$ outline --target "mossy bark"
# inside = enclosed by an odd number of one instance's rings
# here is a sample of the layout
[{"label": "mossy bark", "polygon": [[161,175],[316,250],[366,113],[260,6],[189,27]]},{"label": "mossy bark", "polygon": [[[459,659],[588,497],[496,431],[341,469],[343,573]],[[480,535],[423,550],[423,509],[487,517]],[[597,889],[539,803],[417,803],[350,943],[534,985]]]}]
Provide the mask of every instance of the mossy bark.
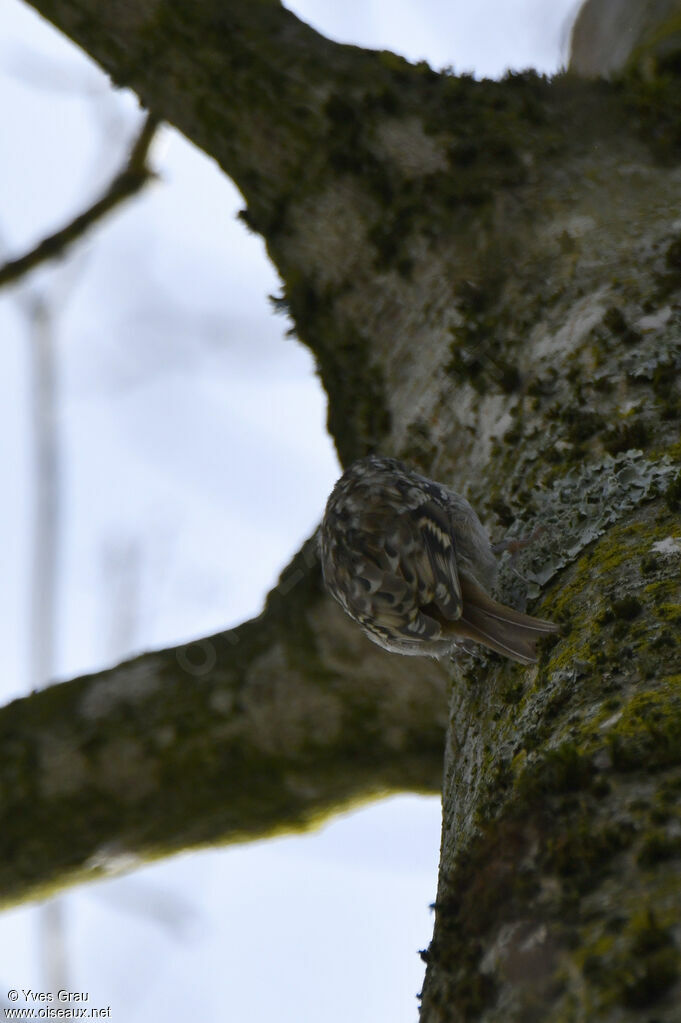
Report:
[{"label": "mossy bark", "polygon": [[[329,399],[329,424],[343,462],[372,450],[398,455],[466,493],[496,535],[540,534],[502,574],[503,597],[563,623],[563,634],[531,670],[485,656],[453,666],[445,766],[443,847],[434,938],[427,957],[422,1020],[678,1020],[681,903],[678,792],[681,784],[680,493],[681,94],[678,55],[667,52],[645,79],[633,73],[612,84],[518,74],[496,84],[436,73],[393,56],[330,43],[274,3],[234,0],[116,5],[84,0],[35,0],[35,4],[149,105],[214,156],[247,198],[244,220],[262,234],[283,281],[282,298],[299,336],[314,352]],[[309,721],[330,697],[328,649],[306,643],[305,606],[294,589],[289,596],[286,656],[314,691]],[[348,670],[370,724],[358,726],[352,748],[373,758],[371,732],[387,708],[369,683],[380,656],[365,644]],[[209,743],[204,756],[173,775],[161,805],[172,803],[172,784],[217,786],[224,766]],[[223,801],[212,830],[177,831],[190,841],[212,838],[269,795],[255,785],[231,809]],[[222,645],[210,676],[162,698],[169,711],[227,669]],[[387,671],[432,681],[433,664],[395,658]],[[328,764],[332,791],[356,765],[341,752]],[[302,778],[316,776],[322,754],[306,745]],[[334,624],[343,650],[352,630],[338,617]],[[129,726],[127,713],[112,717],[114,735]],[[251,626],[267,647],[268,618]],[[26,844],[16,841],[15,856],[26,863]],[[148,734],[143,716],[135,734]]]}]

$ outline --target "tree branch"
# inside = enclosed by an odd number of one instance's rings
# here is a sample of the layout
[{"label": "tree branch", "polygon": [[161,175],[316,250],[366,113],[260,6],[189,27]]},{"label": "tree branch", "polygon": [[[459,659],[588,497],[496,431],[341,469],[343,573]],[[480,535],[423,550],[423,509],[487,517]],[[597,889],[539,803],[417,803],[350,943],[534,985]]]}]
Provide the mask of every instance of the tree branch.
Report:
[{"label": "tree branch", "polygon": [[153,115],[147,114],[140,132],[132,147],[125,165],[117,174],[102,197],[64,227],[44,239],[29,252],[0,266],[0,288],[15,281],[48,260],[62,256],[66,250],[84,235],[88,230],[120,204],[141,190],[154,175],[147,165],[147,159],[150,146],[160,121]]},{"label": "tree branch", "polygon": [[[447,738],[443,844],[436,921],[422,1011],[428,1022],[566,1018],[604,1013],[626,1020],[678,1016],[678,802],[681,722],[678,567],[681,240],[668,211],[678,205],[679,54],[672,53],[653,82],[634,76],[612,85],[517,75],[497,84],[437,75],[393,57],[330,44],[273,3],[236,0],[109,5],[91,0],[35,0],[37,5],[157,111],[218,158],[248,198],[247,221],[265,236],[299,335],[315,352],[330,402],[330,425],[343,461],[372,448],[403,456],[469,495],[483,516],[521,534],[545,524],[540,551],[524,573],[534,598],[551,587],[540,614],[572,625],[532,672],[497,662],[455,671]],[[45,840],[63,875],[98,857],[204,840],[211,835],[263,833],[263,821],[302,821],[318,809],[393,782],[423,777],[424,738],[434,718],[413,708],[434,665],[397,658],[384,661],[319,593],[301,605],[296,595],[243,629],[245,675],[230,675],[234,653],[219,636],[205,652],[217,661],[208,686],[180,677],[168,654],[141,663],[141,713],[129,713],[115,675],[73,683],[67,716],[53,721],[47,693],[36,702],[37,723],[5,716],[8,769],[0,781],[19,822],[0,843],[0,862],[33,878],[54,876],[31,855]],[[36,753],[80,727],[76,764],[67,758],[50,823],[23,835],[19,810],[49,790],[50,771],[35,769]],[[75,851],[68,832],[81,810],[86,840]],[[110,846],[118,813],[125,818],[124,841]],[[87,741],[94,706],[100,731],[92,748]],[[218,730],[221,702],[238,716]],[[124,676],[137,694],[134,661]],[[172,825],[157,836],[156,816]]]},{"label": "tree branch", "polygon": [[293,561],[269,597],[262,616],[235,629],[176,648],[145,654],[114,668],[39,691],[0,709],[0,898],[5,904],[151,857],[210,842],[241,841],[311,826],[341,807],[395,791],[439,791],[446,719],[444,674],[434,661],[416,675],[408,663],[397,662],[368,641],[323,592],[314,541],[309,541]]}]

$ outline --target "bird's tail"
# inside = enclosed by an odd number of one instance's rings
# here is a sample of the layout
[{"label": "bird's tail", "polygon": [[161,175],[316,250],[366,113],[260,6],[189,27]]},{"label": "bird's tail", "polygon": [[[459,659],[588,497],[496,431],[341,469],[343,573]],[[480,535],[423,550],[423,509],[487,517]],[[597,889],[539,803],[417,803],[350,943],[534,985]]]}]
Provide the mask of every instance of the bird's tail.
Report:
[{"label": "bird's tail", "polygon": [[461,618],[450,623],[451,633],[470,639],[522,664],[531,664],[537,662],[536,643],[540,637],[559,632],[559,625],[521,613],[494,600],[474,581],[461,575],[460,580],[463,602]]}]

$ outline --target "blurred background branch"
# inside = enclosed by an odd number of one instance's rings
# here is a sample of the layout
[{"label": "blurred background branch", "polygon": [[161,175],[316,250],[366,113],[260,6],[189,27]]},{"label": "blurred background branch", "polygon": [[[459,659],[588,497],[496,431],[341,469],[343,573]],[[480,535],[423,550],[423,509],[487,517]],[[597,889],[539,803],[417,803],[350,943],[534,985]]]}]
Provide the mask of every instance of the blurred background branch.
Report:
[{"label": "blurred background branch", "polygon": [[17,280],[46,261],[64,256],[67,250],[98,222],[114,210],[122,203],[140,191],[155,175],[148,165],[149,150],[159,124],[158,119],[152,114],[147,114],[140,132],[132,147],[126,163],[116,175],[103,195],[79,215],[74,218],[64,227],[45,238],[36,246],[22,256],[5,262],[0,268],[0,288]]},{"label": "blurred background branch", "polygon": [[344,807],[395,791],[439,792],[447,711],[442,668],[435,662],[424,662],[416,674],[407,659],[395,659],[369,642],[322,590],[314,538],[303,547],[270,595],[264,614],[234,630],[171,649],[147,654],[108,670],[35,692],[0,709],[0,789],[5,793],[0,816],[0,898],[6,903],[39,894],[43,889],[107,874],[124,860],[128,866],[193,845],[250,839],[308,827]]}]

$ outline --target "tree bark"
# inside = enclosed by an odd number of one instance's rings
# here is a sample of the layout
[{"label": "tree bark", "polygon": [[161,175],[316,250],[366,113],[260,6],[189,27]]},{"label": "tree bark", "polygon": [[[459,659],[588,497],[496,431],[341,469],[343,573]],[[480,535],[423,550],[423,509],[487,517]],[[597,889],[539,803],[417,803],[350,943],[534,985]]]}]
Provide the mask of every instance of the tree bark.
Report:
[{"label": "tree bark", "polygon": [[[453,667],[445,768],[443,844],[434,938],[429,953],[421,1019],[429,1022],[468,1020],[678,1020],[681,818],[676,804],[681,783],[681,91],[678,52],[666,52],[646,78],[636,71],[611,84],[522,74],[497,83],[434,73],[389,54],[331,44],[273,2],[199,0],[192,4],[35,0],[34,4],[103,64],[116,82],[130,85],[156,114],[176,125],[220,162],[241,189],[249,206],[243,216],[265,238],[299,337],[314,351],[329,396],[329,425],[344,463],[372,449],[401,457],[466,493],[494,533],[542,535],[501,575],[505,600],[564,623],[563,634],[530,670],[484,655]],[[47,705],[63,719],[92,689],[98,718],[111,735],[92,754],[117,794],[133,772],[125,820],[133,820],[120,847],[154,850],[157,838],[145,784],[158,782],[153,806],[173,821],[156,849],[303,819],[299,803],[290,813],[290,778],[279,768],[282,800],[264,780],[271,768],[260,747],[254,765],[250,752],[231,758],[221,745],[219,711],[231,653],[226,639],[213,639],[215,663],[200,682],[164,676],[173,653],[150,655],[120,671],[113,693],[147,691],[139,716],[119,694],[111,703],[105,683],[77,681],[8,708],[7,727],[14,734],[13,715],[36,715],[48,742],[54,732]],[[300,699],[294,727],[277,729],[278,714],[267,714],[267,734],[283,761],[295,750],[294,791],[308,793],[324,765],[327,807],[348,796],[348,780],[361,764],[362,792],[398,785],[402,750],[417,748],[422,724],[432,742],[435,715],[414,722],[410,740],[390,748],[392,702],[414,699],[436,670],[428,661],[394,658],[386,663],[318,593],[310,606],[295,589],[284,601],[286,627],[271,644],[266,618],[245,627],[246,694],[256,696],[253,677],[288,704],[290,686]],[[333,758],[315,748],[317,714],[349,723]],[[16,833],[3,857],[30,870],[32,841]],[[165,742],[174,767],[147,770],[148,748]],[[343,656],[351,714],[335,689],[334,658]],[[107,812],[83,804],[85,828],[97,833]],[[329,616],[323,641],[310,641],[310,616]],[[49,772],[61,789],[71,775],[63,766]],[[213,804],[224,778],[241,780]]]}]

